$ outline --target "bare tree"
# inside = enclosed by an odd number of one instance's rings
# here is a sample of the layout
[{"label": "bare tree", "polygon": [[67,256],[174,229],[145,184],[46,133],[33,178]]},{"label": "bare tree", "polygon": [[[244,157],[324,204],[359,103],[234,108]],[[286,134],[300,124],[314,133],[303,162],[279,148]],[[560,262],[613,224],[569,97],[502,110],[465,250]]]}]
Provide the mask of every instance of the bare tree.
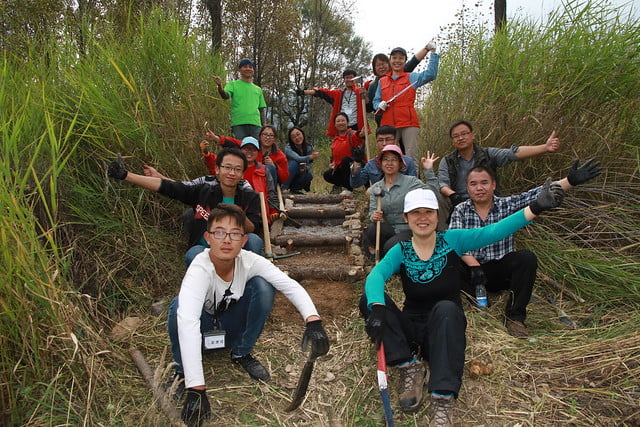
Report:
[{"label": "bare tree", "polygon": [[495,24],[495,32],[500,31],[506,23],[506,0],[494,0]]}]

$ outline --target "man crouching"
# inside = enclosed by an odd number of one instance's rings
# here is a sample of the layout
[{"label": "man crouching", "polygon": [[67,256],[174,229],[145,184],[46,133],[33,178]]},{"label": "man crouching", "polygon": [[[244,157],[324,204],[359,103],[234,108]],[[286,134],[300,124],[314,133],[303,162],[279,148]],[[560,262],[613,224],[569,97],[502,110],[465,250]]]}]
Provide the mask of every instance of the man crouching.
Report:
[{"label": "man crouching", "polygon": [[311,342],[311,357],[322,356],[328,352],[329,342],[314,304],[304,288],[263,257],[242,249],[247,237],[244,229],[245,215],[238,206],[222,203],[210,212],[204,237],[210,247],[197,255],[189,267],[182,282],[179,294],[170,304],[168,318],[168,328],[177,377],[184,377],[185,396],[182,418],[188,425],[198,425],[211,414],[207,397],[202,362],[202,349],[231,348],[231,361],[243,367],[253,379],[268,381],[270,376],[266,368],[250,354],[261,333],[273,306],[276,289],[282,292],[298,310],[307,323],[303,338],[303,347]]}]

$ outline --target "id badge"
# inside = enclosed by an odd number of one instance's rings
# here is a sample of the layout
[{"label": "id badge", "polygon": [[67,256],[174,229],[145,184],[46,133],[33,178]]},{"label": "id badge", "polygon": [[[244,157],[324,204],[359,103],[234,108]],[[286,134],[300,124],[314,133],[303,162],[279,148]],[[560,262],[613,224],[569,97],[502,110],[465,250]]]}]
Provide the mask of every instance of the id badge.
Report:
[{"label": "id badge", "polygon": [[211,350],[223,348],[225,347],[225,332],[221,330],[214,330],[203,334],[204,342],[204,348],[207,350]]}]

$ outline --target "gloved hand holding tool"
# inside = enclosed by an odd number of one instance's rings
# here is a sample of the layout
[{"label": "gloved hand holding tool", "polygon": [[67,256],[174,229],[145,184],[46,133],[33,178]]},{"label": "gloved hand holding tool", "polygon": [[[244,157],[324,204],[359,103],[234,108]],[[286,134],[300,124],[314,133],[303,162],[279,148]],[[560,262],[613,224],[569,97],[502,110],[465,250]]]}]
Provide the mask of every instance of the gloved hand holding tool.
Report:
[{"label": "gloved hand holding tool", "polygon": [[307,322],[302,341],[302,350],[306,351],[310,343],[310,350],[297,385],[292,401],[286,409],[284,410],[288,412],[295,410],[301,404],[304,399],[313,370],[315,359],[328,353],[329,347],[329,343],[328,338],[322,326],[322,320],[315,320]]}]

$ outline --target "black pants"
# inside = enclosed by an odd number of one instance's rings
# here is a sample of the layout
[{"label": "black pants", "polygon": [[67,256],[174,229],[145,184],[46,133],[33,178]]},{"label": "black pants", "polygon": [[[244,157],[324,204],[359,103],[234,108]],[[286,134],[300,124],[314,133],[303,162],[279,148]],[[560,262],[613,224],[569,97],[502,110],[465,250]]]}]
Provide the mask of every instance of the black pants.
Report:
[{"label": "black pants", "polygon": [[[420,354],[428,363],[431,372],[429,377],[428,388],[429,392],[452,393],[457,397],[461,386],[463,373],[466,344],[466,320],[463,309],[454,302],[447,300],[442,300],[438,302],[429,310],[419,313],[414,313],[407,311],[400,311],[391,298],[385,293],[386,317],[386,325],[383,337],[387,364],[393,366],[411,360],[415,354]],[[366,295],[362,295],[359,306],[361,314],[364,318],[368,317],[370,311],[367,307]]]},{"label": "black pants", "polygon": [[346,188],[347,190],[352,191],[353,189],[350,184],[350,165],[353,160],[349,157],[345,157],[338,166],[334,169],[329,169],[324,172],[323,176],[326,181],[337,186]]},{"label": "black pants", "polygon": [[[506,290],[510,291],[508,303],[505,310],[505,314],[508,319],[524,322],[526,318],[526,307],[530,300],[536,276],[537,264],[537,257],[530,250],[519,250],[514,252],[509,253],[499,260],[493,260],[481,265],[487,281],[487,290],[491,292],[496,292]],[[465,287],[465,291],[473,295],[475,291],[467,280]]]}]

